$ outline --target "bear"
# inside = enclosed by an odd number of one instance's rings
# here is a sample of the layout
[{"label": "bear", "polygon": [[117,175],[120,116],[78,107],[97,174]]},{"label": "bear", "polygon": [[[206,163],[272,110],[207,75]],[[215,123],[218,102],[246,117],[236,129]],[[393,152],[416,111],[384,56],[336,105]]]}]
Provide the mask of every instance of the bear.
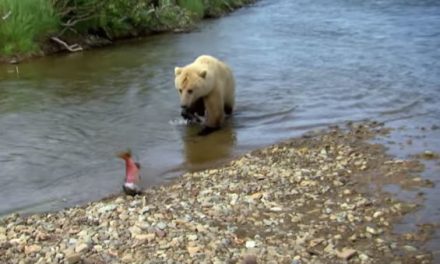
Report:
[{"label": "bear", "polygon": [[201,135],[206,135],[221,128],[225,119],[225,115],[231,115],[234,109],[235,99],[235,80],[231,69],[227,64],[212,56],[208,55],[201,55],[193,62],[183,67],[175,67],[175,86],[180,96],[181,116],[186,119],[191,120],[198,119],[197,115],[206,117],[203,128],[198,134]]}]

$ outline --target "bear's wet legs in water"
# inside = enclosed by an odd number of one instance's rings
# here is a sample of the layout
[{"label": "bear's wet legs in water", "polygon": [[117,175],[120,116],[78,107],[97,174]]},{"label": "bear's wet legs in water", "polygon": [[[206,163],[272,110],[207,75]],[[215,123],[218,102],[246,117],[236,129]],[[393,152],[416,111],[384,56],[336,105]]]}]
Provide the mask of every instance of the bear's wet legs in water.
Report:
[{"label": "bear's wet legs in water", "polygon": [[202,121],[200,116],[204,116],[204,128],[199,133],[199,135],[206,135],[221,128],[225,119],[225,115],[230,115],[234,109],[235,81],[231,69],[223,62],[209,55],[201,55],[194,62],[182,67],[175,67],[175,87],[180,95],[180,101],[182,109],[181,115],[186,119],[193,122]]},{"label": "bear's wet legs in water", "polygon": [[204,126],[200,132],[197,134],[200,136],[204,136],[212,133],[213,132],[214,132],[220,129],[220,127],[212,127]]}]

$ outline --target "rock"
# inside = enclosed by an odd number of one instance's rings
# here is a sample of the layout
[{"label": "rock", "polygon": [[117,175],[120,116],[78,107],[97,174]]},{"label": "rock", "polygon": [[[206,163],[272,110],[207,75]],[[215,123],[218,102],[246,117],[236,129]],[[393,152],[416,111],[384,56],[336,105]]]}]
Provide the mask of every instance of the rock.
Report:
[{"label": "rock", "polygon": [[68,243],[70,245],[75,245],[76,244],[78,240],[75,238],[69,238]]},{"label": "rock", "polygon": [[349,189],[345,189],[343,192],[344,195],[351,195],[352,193],[353,192]]},{"label": "rock", "polygon": [[123,221],[125,221],[130,217],[125,213],[123,213],[119,215],[119,219]]},{"label": "rock", "polygon": [[70,254],[66,254],[65,259],[65,260],[67,264],[74,264],[79,263],[81,259],[81,255],[77,253],[68,253]]},{"label": "rock", "polygon": [[373,235],[376,235],[380,233],[379,231],[371,227],[367,226],[366,228],[366,232],[367,232]]},{"label": "rock", "polygon": [[326,247],[324,248],[324,252],[326,252],[330,254],[335,254],[334,245],[332,243],[328,243]]},{"label": "rock", "polygon": [[170,243],[169,243],[171,247],[178,247],[180,245],[181,241],[180,242],[181,238],[176,237],[172,239]]},{"label": "rock", "polygon": [[154,233],[151,233],[147,234],[142,234],[136,235],[133,237],[137,240],[150,242],[154,240],[156,236],[156,234]]},{"label": "rock", "polygon": [[188,245],[187,250],[190,256],[194,256],[195,254],[199,253],[201,249],[199,248],[201,247],[195,246],[189,246]]},{"label": "rock", "polygon": [[117,205],[115,204],[110,204],[106,205],[98,209],[98,213],[102,214],[107,212],[114,211],[117,207]]},{"label": "rock", "polygon": [[249,241],[246,241],[245,247],[249,249],[251,248],[255,248],[256,244],[256,242],[252,240],[247,240]]},{"label": "rock", "polygon": [[324,241],[326,240],[322,238],[318,238],[316,239],[312,239],[309,243],[309,247],[314,247],[320,244]]},{"label": "rock", "polygon": [[165,237],[167,233],[165,231],[158,229],[157,230],[156,228],[155,233],[157,236],[157,237],[161,238]]},{"label": "rock", "polygon": [[262,192],[258,192],[253,194],[252,193],[251,198],[255,200],[259,200],[263,197],[263,193]]},{"label": "rock", "polygon": [[249,254],[244,256],[242,261],[241,264],[255,264],[259,263],[257,261],[257,257],[255,255]]},{"label": "rock", "polygon": [[100,252],[104,249],[103,248],[101,245],[94,245],[93,248],[95,251],[99,253]]},{"label": "rock", "polygon": [[87,251],[88,251],[89,247],[89,245],[85,243],[81,243],[77,245],[76,244],[75,251],[77,253],[83,253]]},{"label": "rock", "polygon": [[416,252],[417,250],[417,248],[413,246],[409,245],[406,245],[402,247],[404,248],[404,249],[409,252]]},{"label": "rock", "polygon": [[283,209],[280,207],[277,206],[275,207],[270,208],[270,211],[275,212],[281,212]]},{"label": "rock", "polygon": [[167,224],[163,222],[158,222],[160,223],[156,224],[156,227],[162,230],[166,228],[167,226]]},{"label": "rock", "polygon": [[367,255],[363,253],[362,253],[358,255],[360,260],[364,262],[368,260],[369,259],[368,255]]},{"label": "rock", "polygon": [[131,263],[135,262],[133,256],[130,254],[125,254],[121,259],[122,262],[125,263]]},{"label": "rock", "polygon": [[[49,235],[43,232],[39,231],[38,230],[35,234],[35,237],[37,241],[45,241],[49,239],[50,237]],[[1,238],[0,240],[1,242]]]},{"label": "rock", "polygon": [[340,258],[346,260],[347,260],[354,256],[357,252],[356,250],[349,248],[344,248],[340,251],[336,250],[336,255]]},{"label": "rock", "polygon": [[377,218],[382,216],[383,214],[384,213],[380,211],[376,211],[373,215],[373,218]]},{"label": "rock", "polygon": [[427,159],[433,159],[438,157],[439,156],[435,153],[431,151],[427,150],[423,152],[423,157]]},{"label": "rock", "polygon": [[135,237],[137,235],[141,234],[143,232],[142,229],[137,226],[133,226],[129,228],[129,230],[132,236]]},{"label": "rock", "polygon": [[190,234],[192,235],[188,235],[187,237],[189,241],[194,241],[198,239],[198,236],[195,234]]},{"label": "rock", "polygon": [[25,246],[25,249],[24,250],[26,255],[27,255],[38,252],[41,250],[41,246],[37,245],[28,245],[30,246]]}]

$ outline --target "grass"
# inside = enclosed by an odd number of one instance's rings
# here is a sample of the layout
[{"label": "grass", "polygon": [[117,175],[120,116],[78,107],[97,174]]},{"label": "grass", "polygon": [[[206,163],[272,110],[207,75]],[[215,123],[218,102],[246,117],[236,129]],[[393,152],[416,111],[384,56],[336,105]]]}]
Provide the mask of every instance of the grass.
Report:
[{"label": "grass", "polygon": [[218,17],[230,12],[231,11],[235,9],[251,3],[255,1],[253,0],[204,0],[204,16],[207,17]]},{"label": "grass", "polygon": [[205,10],[204,4],[202,0],[178,0],[178,5],[183,8],[187,9],[189,11],[198,18],[202,18],[204,15],[204,8]]},{"label": "grass", "polygon": [[46,37],[50,34],[57,31],[59,23],[59,20],[52,6],[51,0],[0,0],[0,53],[4,55],[12,55],[18,53],[33,53],[39,50],[38,41]]},{"label": "grass", "polygon": [[219,17],[254,0],[125,0],[0,0],[0,58],[18,55],[30,55],[35,54],[42,49],[42,44],[55,34],[67,41],[71,40],[80,44],[82,40],[86,40],[91,35],[103,39],[113,40],[146,35],[150,33],[161,32],[173,30],[188,30],[199,20],[205,17]]}]

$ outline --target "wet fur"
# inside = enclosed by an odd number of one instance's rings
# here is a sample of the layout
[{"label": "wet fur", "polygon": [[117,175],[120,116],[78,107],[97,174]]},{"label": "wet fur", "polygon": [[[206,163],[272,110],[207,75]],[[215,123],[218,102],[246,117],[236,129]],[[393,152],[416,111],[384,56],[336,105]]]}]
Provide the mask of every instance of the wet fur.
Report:
[{"label": "wet fur", "polygon": [[232,114],[234,106],[235,86],[235,82],[231,71],[227,65],[213,57],[204,55],[197,58],[193,63],[181,68],[176,66],[175,71],[176,78],[175,83],[176,88],[180,91],[181,106],[186,108],[182,111],[182,116],[186,119],[192,121],[197,120],[197,115],[206,117],[204,127],[199,134],[204,135],[208,134],[220,128],[224,122],[225,116]]}]

